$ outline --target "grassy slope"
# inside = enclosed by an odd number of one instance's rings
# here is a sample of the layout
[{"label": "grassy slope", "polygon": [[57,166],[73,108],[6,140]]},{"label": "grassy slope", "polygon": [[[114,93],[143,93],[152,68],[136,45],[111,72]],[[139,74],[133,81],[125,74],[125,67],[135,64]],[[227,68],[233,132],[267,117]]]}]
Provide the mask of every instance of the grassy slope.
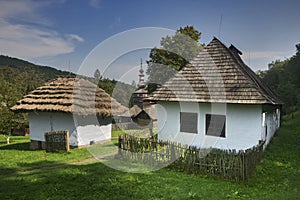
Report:
[{"label": "grassy slope", "polygon": [[265,153],[262,165],[258,166],[257,172],[248,183],[234,183],[203,176],[181,173],[166,169],[144,174],[134,174],[117,171],[106,166],[100,163],[86,163],[72,164],[70,163],[90,156],[86,149],[74,149],[68,154],[47,154],[43,151],[28,151],[28,138],[20,137],[14,137],[11,145],[4,144],[4,138],[0,135],[0,195],[1,199],[298,199],[300,195],[300,115],[298,112],[294,119],[285,119],[282,127],[278,133],[273,139]]}]

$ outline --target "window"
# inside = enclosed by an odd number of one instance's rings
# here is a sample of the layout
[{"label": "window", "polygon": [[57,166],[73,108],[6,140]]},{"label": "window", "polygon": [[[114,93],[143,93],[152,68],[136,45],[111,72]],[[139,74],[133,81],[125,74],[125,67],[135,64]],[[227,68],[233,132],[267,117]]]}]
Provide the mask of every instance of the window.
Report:
[{"label": "window", "polygon": [[225,132],[226,116],[224,115],[206,114],[206,135],[221,137],[225,137]]},{"label": "window", "polygon": [[194,133],[198,133],[198,129],[197,127],[198,121],[198,114],[196,113],[194,113],[180,112],[180,131],[183,132]]}]

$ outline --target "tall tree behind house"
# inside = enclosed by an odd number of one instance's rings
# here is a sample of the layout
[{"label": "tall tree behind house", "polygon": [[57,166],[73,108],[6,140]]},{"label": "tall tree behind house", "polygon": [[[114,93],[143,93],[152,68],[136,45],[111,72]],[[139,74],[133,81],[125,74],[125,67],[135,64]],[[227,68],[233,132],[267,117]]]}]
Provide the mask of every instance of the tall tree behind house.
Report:
[{"label": "tall tree behind house", "polygon": [[283,108],[283,113],[290,113],[296,110],[300,110],[300,75],[299,77],[300,71],[300,44],[296,44],[296,54],[290,58],[283,60],[284,61],[276,60],[269,64],[269,69],[265,71],[258,71],[259,75],[268,86],[282,99],[284,103]]},{"label": "tall tree behind house", "polygon": [[162,84],[171,77],[179,70],[184,66],[193,58],[194,58],[204,45],[199,43],[201,33],[192,26],[187,26],[183,28],[181,26],[173,36],[167,36],[161,39],[161,48],[154,47],[151,51],[149,56],[151,60],[147,61],[148,67],[146,73],[148,76],[148,81],[149,83],[148,90],[151,94],[157,87],[157,86]]}]

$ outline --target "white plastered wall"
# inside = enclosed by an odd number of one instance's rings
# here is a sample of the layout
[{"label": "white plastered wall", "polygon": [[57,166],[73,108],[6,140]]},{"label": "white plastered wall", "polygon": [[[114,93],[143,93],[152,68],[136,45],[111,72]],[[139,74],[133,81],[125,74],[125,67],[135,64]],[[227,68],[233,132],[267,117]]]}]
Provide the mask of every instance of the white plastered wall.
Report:
[{"label": "white plastered wall", "polygon": [[73,120],[72,114],[68,113],[56,112],[29,112],[28,116],[29,118],[30,138],[31,140],[44,141],[45,141],[44,134],[46,132],[52,131],[55,130],[68,130],[70,134],[76,129]]},{"label": "white plastered wall", "polygon": [[38,141],[45,141],[44,134],[46,132],[58,130],[68,130],[70,135],[70,146],[79,146],[88,145],[92,142],[98,142],[111,139],[111,123],[108,122],[100,125],[98,121],[87,119],[85,124],[77,124],[75,125],[72,113],[54,112],[29,112],[29,117],[30,139]]},{"label": "white plastered wall", "polygon": [[279,108],[275,109],[274,107],[274,110],[269,110],[268,112],[264,112],[262,115],[262,126],[261,137],[265,142],[264,148],[265,147],[269,144],[269,143],[279,127],[280,127],[280,110]]},{"label": "white plastered wall", "polygon": [[[262,114],[261,116],[262,109],[261,105],[228,104],[191,103],[159,102],[159,106],[157,107],[158,117],[158,123],[159,139],[163,140],[174,141],[184,144],[206,148],[213,147],[223,149],[234,149],[238,150],[250,148],[258,144],[259,140],[261,140],[261,127]],[[205,124],[206,114],[217,114],[226,115],[226,121],[225,138],[205,135],[205,130],[206,122]],[[180,132],[180,112],[189,112],[198,113],[198,134]]]}]

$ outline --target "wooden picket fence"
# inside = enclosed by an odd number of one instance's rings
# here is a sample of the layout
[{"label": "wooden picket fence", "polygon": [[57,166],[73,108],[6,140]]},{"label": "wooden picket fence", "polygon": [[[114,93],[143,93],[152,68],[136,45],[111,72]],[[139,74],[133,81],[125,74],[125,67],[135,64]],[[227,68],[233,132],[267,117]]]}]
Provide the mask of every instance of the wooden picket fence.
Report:
[{"label": "wooden picket fence", "polygon": [[264,142],[261,142],[256,146],[250,149],[238,151],[232,150],[224,150],[212,148],[206,148],[206,149],[184,145],[178,143],[162,141],[158,141],[153,139],[142,138],[138,138],[128,134],[119,135],[119,156],[125,156],[126,159],[130,159],[133,161],[142,162],[151,165],[162,165],[166,164],[170,167],[177,170],[192,173],[198,173],[211,175],[221,177],[225,179],[236,181],[247,181],[251,175],[255,170],[257,164],[261,162],[263,151],[263,146]]}]

